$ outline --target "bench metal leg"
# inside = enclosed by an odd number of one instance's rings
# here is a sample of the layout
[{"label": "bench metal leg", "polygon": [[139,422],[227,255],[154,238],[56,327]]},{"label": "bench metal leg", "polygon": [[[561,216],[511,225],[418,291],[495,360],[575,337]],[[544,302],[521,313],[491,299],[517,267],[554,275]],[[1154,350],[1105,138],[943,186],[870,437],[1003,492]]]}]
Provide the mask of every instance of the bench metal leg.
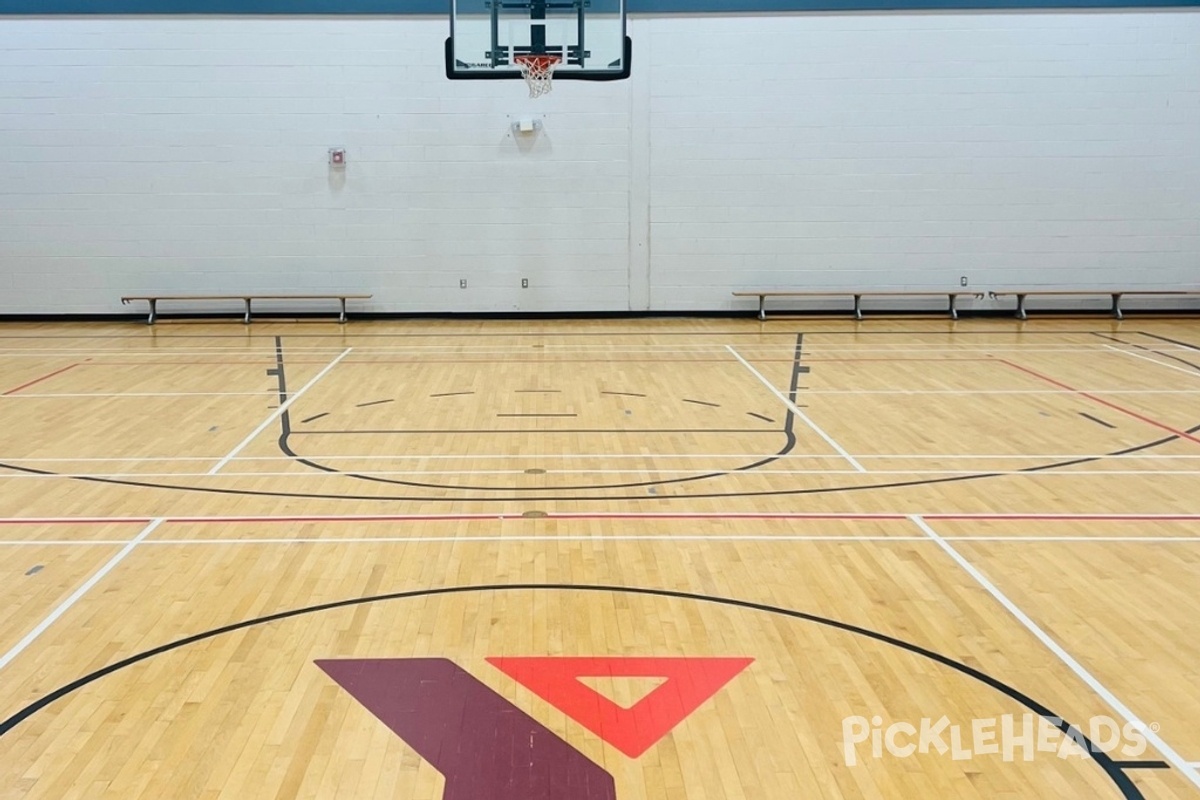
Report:
[{"label": "bench metal leg", "polygon": [[149,299],[149,314],[147,324],[152,326],[155,322],[156,318],[156,307],[157,299]]},{"label": "bench metal leg", "polygon": [[765,310],[765,295],[759,295],[759,302],[758,317],[761,321],[765,321],[766,317]]},{"label": "bench metal leg", "polygon": [[1027,320],[1027,313],[1025,307],[1025,303],[1026,295],[1022,294],[1017,294],[1018,302],[1016,315],[1019,320]]},{"label": "bench metal leg", "polygon": [[861,321],[863,318],[861,307],[861,294],[854,294],[854,311],[855,319]]},{"label": "bench metal leg", "polygon": [[344,298],[339,298],[340,302],[340,308],[339,323],[346,323],[346,298],[342,297]]},{"label": "bench metal leg", "polygon": [[251,298],[244,298],[245,307],[244,324],[250,324],[251,320]]},{"label": "bench metal leg", "polygon": [[956,307],[956,303],[957,295],[952,293],[948,295],[949,301],[949,315],[952,320],[958,320],[958,315]]},{"label": "bench metal leg", "polygon": [[1121,293],[1112,293],[1112,308],[1111,306],[1112,316],[1119,320],[1123,320],[1123,315],[1120,306],[1120,302],[1122,295]]}]

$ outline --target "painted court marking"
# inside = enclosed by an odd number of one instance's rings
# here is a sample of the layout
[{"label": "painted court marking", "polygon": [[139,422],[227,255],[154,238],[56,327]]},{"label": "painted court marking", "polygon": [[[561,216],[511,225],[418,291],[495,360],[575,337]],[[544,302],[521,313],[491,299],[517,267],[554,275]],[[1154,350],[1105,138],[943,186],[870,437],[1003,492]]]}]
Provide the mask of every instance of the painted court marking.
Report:
[{"label": "painted court marking", "polygon": [[1031,369],[1007,360],[998,359],[999,362],[1051,384],[1075,393],[1094,402],[1152,426],[1171,433],[1181,438],[1200,444],[1200,438],[1186,432],[1162,423],[1144,415],[1113,403],[1093,394],[1078,390],[1062,382]]},{"label": "painted court marking", "polygon": [[1112,345],[1105,345],[1106,348],[1118,353],[1145,361],[1195,377],[1200,377],[1200,372],[1183,368],[1175,365],[1169,364],[1141,354],[1119,348]]},{"label": "painted court marking", "polygon": [[726,344],[725,349],[731,354],[783,403],[794,415],[802,420],[828,444],[859,472],[868,471],[862,465],[814,422],[789,398],[781,392],[731,346]]},{"label": "painted court marking", "polygon": [[71,364],[67,366],[34,379],[16,387],[3,392],[0,396],[7,397],[14,396],[22,390],[64,373],[81,365],[77,364]]},{"label": "painted court marking", "polygon": [[[721,542],[751,541],[760,542],[849,542],[888,543],[897,542],[935,544],[928,536],[821,534],[808,535],[768,534],[726,535],[610,534],[555,535],[540,535],[369,537],[289,537],[154,539],[141,542],[141,546],[168,545],[242,545],[357,544],[436,543],[525,543],[555,541],[588,541]],[[986,536],[964,536],[942,536],[945,541],[1004,543],[1050,543],[1063,544],[1114,543],[1131,544],[1200,543],[1200,536]],[[112,546],[126,544],[125,540],[0,540],[0,548],[20,546]]]},{"label": "painted court marking", "polygon": [[[422,454],[356,455],[322,454],[309,456],[326,461],[338,460],[387,461],[426,460],[537,460],[549,462],[555,460],[677,459],[682,460],[716,459],[753,460],[769,456],[774,460],[792,459],[841,460],[841,456],[824,453],[794,453],[775,455],[760,453],[714,454],[647,453],[627,454],[618,453],[556,454]],[[854,457],[860,460],[992,460],[1037,461],[1075,459],[1108,460],[1200,460],[1200,455],[1146,453],[1119,454],[1091,453],[1041,454],[861,454]],[[84,463],[107,462],[132,463],[181,462],[211,462],[219,460],[217,456],[61,457],[0,456],[0,461],[11,463]],[[246,456],[233,458],[229,462],[283,461],[295,463],[295,458],[288,456]]]},{"label": "painted court marking", "polygon": [[159,517],[150,521],[135,538],[126,542],[124,547],[47,616],[12,648],[0,658],[0,671],[4,668],[40,636],[141,543],[160,525],[164,522],[165,518]]},{"label": "painted court marking", "polygon": [[346,348],[299,390],[293,394],[275,410],[256,428],[231,451],[208,471],[207,475],[214,475],[225,466],[281,415],[291,407],[291,405],[327,374],[343,359],[352,352],[353,348]]},{"label": "painted court marking", "polygon": [[[1125,476],[1200,476],[1200,470],[1189,469],[1137,470],[1080,470],[1072,469],[1031,471],[1027,469],[946,469],[915,470],[870,470],[870,476],[1011,476],[1032,479]],[[21,473],[0,473],[0,480],[41,480],[97,478],[114,479],[152,478],[199,478],[214,477],[222,479],[274,477],[330,479],[330,473],[307,471],[265,471],[243,470],[213,475],[207,472],[58,472],[51,474]],[[738,469],[713,465],[688,469],[548,469],[538,472],[537,476],[556,475],[680,475],[739,474]],[[527,470],[402,470],[369,469],[360,471],[371,476],[473,476],[528,475]],[[861,475],[860,471],[848,469],[810,469],[778,470],[755,468],[751,475],[815,475],[820,476]],[[493,490],[502,491],[513,488],[496,486]],[[547,491],[557,490],[555,486],[546,486]]]},{"label": "painted court marking", "polygon": [[1149,726],[1041,628],[982,573],[931,527],[920,515],[910,515],[911,521],[936,543],[951,558],[1077,676],[1129,723],[1133,725],[1182,775],[1196,787],[1200,789],[1200,775],[1193,766],[1171,747]]},{"label": "painted court marking", "polygon": [[[520,512],[500,513],[319,515],[219,515],[167,516],[158,518],[171,523],[208,524],[244,523],[375,522],[416,522],[493,520],[532,521],[552,519],[633,519],[656,520],[703,519],[780,520],[909,520],[912,515],[908,512],[827,513],[819,512],[549,512],[537,518],[524,518]],[[964,521],[1113,522],[1200,522],[1200,514],[1152,513],[984,513],[926,513],[918,515],[927,520]],[[42,516],[38,517],[0,517],[1,525],[50,525],[141,524],[157,519],[146,516],[98,516],[58,517]]]}]

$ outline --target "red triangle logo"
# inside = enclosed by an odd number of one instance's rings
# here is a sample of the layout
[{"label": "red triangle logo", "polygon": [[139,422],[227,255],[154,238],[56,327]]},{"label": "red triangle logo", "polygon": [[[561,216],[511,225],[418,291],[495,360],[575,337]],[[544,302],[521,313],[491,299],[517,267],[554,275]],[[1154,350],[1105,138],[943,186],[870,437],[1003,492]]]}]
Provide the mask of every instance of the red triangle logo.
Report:
[{"label": "red triangle logo", "polygon": [[[628,756],[637,758],[671,731],[755,659],[742,657],[489,657],[487,661]],[[664,682],[627,710],[580,681],[581,677],[645,677],[666,678]]]}]

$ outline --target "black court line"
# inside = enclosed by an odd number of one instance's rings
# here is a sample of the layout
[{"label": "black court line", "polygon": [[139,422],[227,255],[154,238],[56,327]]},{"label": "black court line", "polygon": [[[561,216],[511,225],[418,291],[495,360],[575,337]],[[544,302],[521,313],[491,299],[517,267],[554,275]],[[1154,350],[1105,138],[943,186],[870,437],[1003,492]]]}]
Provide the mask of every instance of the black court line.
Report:
[{"label": "black court line", "polygon": [[442,397],[457,396],[472,395],[475,393],[472,391],[460,391],[458,392],[454,392],[431,394],[428,396],[431,398],[438,398]]},{"label": "black court line", "polygon": [[1114,761],[1113,765],[1122,770],[1139,769],[1170,769],[1170,765],[1166,761],[1144,760],[1142,761]]},{"label": "black court line", "polygon": [[381,399],[383,400],[372,401],[364,403],[357,404],[356,407],[363,408],[383,404],[394,402],[394,399]]},{"label": "black court line", "polygon": [[765,421],[769,423],[774,423],[775,420],[764,415],[758,414],[754,412],[747,412],[748,415],[752,416]]},{"label": "black court line", "polygon": [[1144,800],[1144,796],[1119,764],[1128,763],[1143,765],[1153,762],[1117,762],[1088,738],[1080,727],[1071,723],[1025,693],[974,667],[924,647],[877,631],[809,613],[746,600],[655,588],[582,584],[493,584],[413,590],[330,602],[276,613],[227,625],[180,639],[117,661],[83,676],[46,694],[0,722],[0,737],[4,736],[28,718],[59,700],[113,673],[160,655],[239,630],[314,613],[389,601],[477,592],[486,593],[521,591],[551,591],[639,595],[712,604],[778,615],[823,626],[892,646],[940,665],[980,682],[1033,712],[1077,743],[1085,754],[1101,769],[1127,800]]},{"label": "black court line", "polygon": [[[1122,340],[1118,338],[1101,334],[1095,334],[1118,343],[1127,345],[1132,347],[1185,365],[1194,370],[1200,371],[1200,364],[1189,361],[1181,357],[1139,344]],[[1191,347],[1182,342],[1177,342],[1173,340],[1166,340],[1176,344]]]},{"label": "black court line", "polygon": [[1149,333],[1144,331],[1138,331],[1139,335],[1145,336],[1181,346],[1193,350],[1200,351],[1200,346],[1179,340],[1174,339],[1156,334]]},{"label": "black court line", "polygon": [[[432,497],[426,494],[382,495],[239,489],[189,484],[178,484],[129,479],[71,475],[61,476],[70,481],[218,495],[389,502],[470,501],[485,503],[510,502],[514,499],[533,501],[605,501],[662,500],[766,497],[787,497],[858,492],[977,481],[1010,476],[1011,472],[992,472],[910,480],[790,489],[775,489],[751,491],[700,492],[681,494],[581,495],[548,494],[539,496],[523,492],[550,491],[544,488],[452,486],[402,481],[355,473],[345,473],[301,456],[291,449],[288,441],[291,435],[290,410],[280,415],[281,430],[278,445],[281,452],[314,469],[370,482],[395,484],[412,488],[428,488],[488,492],[474,496]],[[689,482],[750,470],[778,460],[779,456],[790,453],[796,442],[789,411],[784,431],[789,441],[779,453],[737,469],[686,478],[608,486],[596,485],[558,487],[557,492],[636,488],[651,485]],[[1179,435],[1172,435],[1095,456],[1079,457],[1023,468],[1016,473],[1030,473],[1101,462],[1108,458],[1143,452],[1180,440]],[[0,468],[23,474],[57,476],[55,471],[0,462]],[[282,368],[283,361],[280,337],[276,337],[277,360]],[[281,397],[286,397],[285,373],[281,369],[280,382]],[[798,364],[794,362],[792,388],[798,384]],[[1200,423],[1184,430],[1189,434],[1200,433]],[[797,353],[803,334],[797,334]],[[1032,334],[1052,332],[1028,331]]]},{"label": "black court line", "polygon": [[[560,494],[504,496],[485,494],[469,497],[432,497],[428,495],[375,495],[238,489],[88,476],[64,475],[48,470],[0,462],[0,468],[24,474],[62,477],[70,481],[217,495],[392,502],[469,501],[482,503],[511,502],[515,499],[530,501],[572,501],[664,500],[802,496],[856,492],[975,481],[1012,476],[1011,472],[994,472],[904,481],[823,487],[724,492],[703,492],[671,495],[641,494],[634,495],[564,496]],[[1153,441],[1092,457],[1083,457],[1020,469],[1017,473],[1031,473],[1103,461],[1107,458],[1142,452],[1179,440],[1180,436],[1172,435]],[[318,470],[371,482],[390,483],[421,488],[430,488],[427,484],[391,480],[353,473],[344,473],[300,456],[288,447],[287,440],[291,433],[289,424],[281,420],[288,415],[286,410],[281,417],[280,450],[298,462]],[[747,470],[778,460],[777,455],[735,470],[690,478],[648,482],[635,485],[652,485],[690,481]],[[511,492],[536,491],[519,487],[472,487],[435,485],[431,488]],[[626,484],[614,487],[602,486],[563,487],[563,490],[585,490],[630,487]],[[1200,433],[1199,424],[1186,429],[1186,434]]]},{"label": "black court line", "polygon": [[600,394],[605,395],[623,396],[645,398],[646,394],[627,392],[605,391],[601,391]]},{"label": "black court line", "polygon": [[[550,487],[514,486],[476,486],[437,484],[388,478],[355,472],[349,473],[298,455],[290,446],[291,427],[281,428],[280,450],[306,466],[333,474],[339,474],[359,480],[426,489],[444,489],[461,491],[508,492],[533,499],[541,499],[525,494],[540,491],[547,492],[592,491],[654,487],[667,484],[686,483],[712,479],[742,471],[748,471],[775,462],[782,456],[789,454],[796,446],[797,438],[794,432],[794,418],[789,410],[783,429],[785,440],[783,447],[773,455],[762,458],[732,470],[724,470],[677,478],[610,484],[596,484]],[[790,386],[794,387],[798,384],[801,365],[803,334],[797,332]],[[774,433],[778,432],[749,429],[737,429],[736,433]],[[670,432],[699,433],[712,432],[708,429],[695,430],[669,431]],[[667,497],[654,492],[652,496]],[[515,433],[530,433],[527,429]],[[629,432],[628,428],[616,432]],[[489,430],[488,434],[498,432]]]},{"label": "black court line", "polygon": [[300,420],[302,424],[311,422],[329,415],[332,412],[322,412],[322,413]]},{"label": "black court line", "polygon": [[557,393],[561,393],[561,390],[549,389],[519,389],[513,391],[516,393],[538,393],[542,394]]},{"label": "black court line", "polygon": [[704,401],[701,401],[692,399],[682,398],[682,401],[686,403],[695,404],[709,407],[718,408],[722,407],[718,404]]},{"label": "black court line", "polygon": [[1116,429],[1117,426],[1084,412],[1078,412],[1079,415],[1091,421],[1110,429]]}]

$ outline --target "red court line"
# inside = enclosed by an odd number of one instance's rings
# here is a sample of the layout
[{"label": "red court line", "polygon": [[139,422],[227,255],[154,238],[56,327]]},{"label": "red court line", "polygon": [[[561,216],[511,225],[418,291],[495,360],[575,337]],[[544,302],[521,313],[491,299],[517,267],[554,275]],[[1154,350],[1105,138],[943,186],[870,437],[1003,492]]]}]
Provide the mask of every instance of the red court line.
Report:
[{"label": "red court line", "polygon": [[0,396],[7,396],[12,395],[24,389],[56,376],[81,365],[82,364],[76,363],[39,377],[26,383],[4,392]]},{"label": "red court line", "polygon": [[1078,390],[1073,387],[1020,365],[1005,359],[995,359],[998,361],[1050,384],[1074,393],[1116,411],[1195,443],[1200,444],[1200,438],[1181,430],[1177,429],[1089,393]]}]

